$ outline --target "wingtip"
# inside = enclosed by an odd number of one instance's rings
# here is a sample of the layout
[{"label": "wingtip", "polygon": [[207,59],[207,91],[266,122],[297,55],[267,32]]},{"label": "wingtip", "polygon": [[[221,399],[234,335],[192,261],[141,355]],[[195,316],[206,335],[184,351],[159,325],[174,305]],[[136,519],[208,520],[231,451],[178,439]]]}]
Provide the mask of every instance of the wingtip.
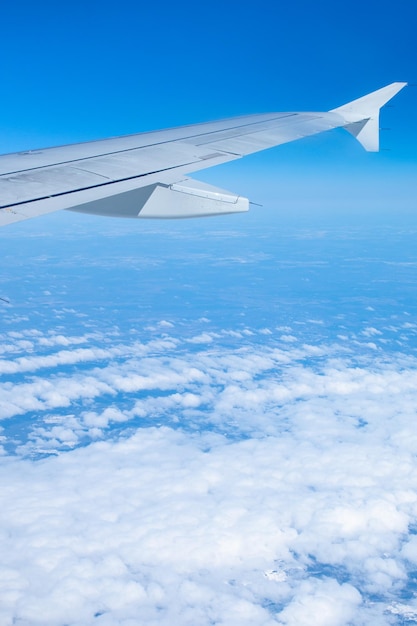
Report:
[{"label": "wingtip", "polygon": [[367,151],[374,152],[379,152],[379,115],[380,109],[408,84],[405,82],[394,82],[385,86],[362,97],[347,103],[331,111],[332,113],[336,113],[342,117],[346,123],[344,127],[349,132],[358,140]]},{"label": "wingtip", "polygon": [[399,92],[409,84],[405,82],[394,82],[379,89],[369,93],[361,97],[336,108],[331,110],[331,112],[344,113],[362,113],[371,111],[373,113],[381,108]]}]

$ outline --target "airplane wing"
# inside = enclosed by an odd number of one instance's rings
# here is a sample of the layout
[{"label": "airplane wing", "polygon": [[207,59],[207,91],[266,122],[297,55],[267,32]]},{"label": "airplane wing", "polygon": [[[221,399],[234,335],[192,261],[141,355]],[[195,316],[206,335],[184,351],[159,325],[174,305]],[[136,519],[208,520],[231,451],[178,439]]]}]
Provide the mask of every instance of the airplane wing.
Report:
[{"label": "airplane wing", "polygon": [[379,109],[407,84],[397,82],[328,112],[293,112],[252,115],[164,130],[39,150],[33,150],[0,156],[0,226],[63,209],[102,215],[135,218],[177,218],[203,216],[248,211],[249,200],[238,195],[189,178],[190,173],[229,161],[294,140],[339,127],[345,128],[369,151],[379,151]]}]

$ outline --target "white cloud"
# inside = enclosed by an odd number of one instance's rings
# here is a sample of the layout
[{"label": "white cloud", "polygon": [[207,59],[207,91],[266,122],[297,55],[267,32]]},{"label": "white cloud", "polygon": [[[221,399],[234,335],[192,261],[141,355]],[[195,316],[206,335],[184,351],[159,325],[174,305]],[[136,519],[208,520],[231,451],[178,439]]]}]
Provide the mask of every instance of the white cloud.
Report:
[{"label": "white cloud", "polygon": [[201,333],[201,334],[190,338],[188,341],[190,343],[198,344],[211,343],[213,340],[213,336],[209,333],[204,332],[206,333]]},{"label": "white cloud", "polygon": [[284,610],[278,618],[278,623],[288,626],[297,626],[312,623],[318,626],[343,626],[350,623],[357,618],[356,613],[357,608],[361,603],[361,596],[355,588],[348,584],[338,584],[335,580],[321,581],[315,581],[303,582],[301,596],[294,599]]},{"label": "white cloud", "polygon": [[[400,549],[415,502],[403,502],[401,482],[408,473],[394,465],[383,476],[370,458],[365,467],[354,469],[356,443],[340,445],[335,450],[316,446],[295,435],[234,442],[208,432],[192,436],[165,428],[139,430],[134,436],[116,443],[100,443],[39,462],[3,460],[0,469],[1,482],[9,487],[0,495],[0,528],[4,537],[0,568],[3,615],[11,623],[12,618],[33,624],[93,623],[95,614],[102,612],[104,623],[127,624],[126,620],[210,624],[209,620],[235,624],[307,624],[314,613],[321,624],[367,623],[366,593],[388,593],[405,578]],[[367,502],[368,485],[359,482],[365,478],[378,498]],[[383,612],[388,605],[381,604],[378,623],[386,623]],[[337,459],[338,477],[327,474]],[[340,567],[350,582],[337,579]],[[319,566],[322,562],[327,568],[324,578]]]},{"label": "white cloud", "polygon": [[297,341],[297,338],[293,335],[286,334],[280,336],[280,340],[287,343],[292,343]]},{"label": "white cloud", "polygon": [[174,324],[166,320],[162,320],[157,324],[161,327],[168,328],[173,328],[174,326]]},{"label": "white cloud", "polygon": [[373,327],[366,327],[362,332],[362,333],[364,336],[369,337],[381,335],[383,334],[381,331]]},{"label": "white cloud", "polygon": [[[288,342],[284,346],[277,337],[252,332],[221,333],[231,345],[195,344],[172,336],[156,336],[146,343],[122,341],[115,337],[106,347],[96,334],[84,348],[61,349],[65,341],[47,344],[39,334],[35,339],[48,352],[22,357],[23,346],[10,351],[21,376],[1,383],[2,417],[20,414],[33,418],[27,441],[16,445],[21,456],[67,452],[36,461],[4,455],[0,459],[0,524],[0,623],[31,625],[154,623],[284,625],[309,624],[314,613],[318,625],[391,624],[393,619],[413,615],[413,602],[401,603],[401,593],[417,560],[417,544],[410,530],[417,524],[416,406],[417,360],[411,356],[370,351],[365,345],[356,354],[344,344],[327,346]],[[12,346],[30,336],[9,337]]]}]

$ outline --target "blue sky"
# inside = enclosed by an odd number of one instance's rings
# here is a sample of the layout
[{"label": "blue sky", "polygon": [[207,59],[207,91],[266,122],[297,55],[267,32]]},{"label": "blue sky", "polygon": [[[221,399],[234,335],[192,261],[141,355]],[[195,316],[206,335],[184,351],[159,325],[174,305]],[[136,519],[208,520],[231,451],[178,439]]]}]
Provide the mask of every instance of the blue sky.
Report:
[{"label": "blue sky", "polygon": [[[40,3],[24,2],[9,3],[3,8],[0,43],[2,70],[0,109],[2,125],[1,152],[68,143],[244,114],[282,110],[327,110],[394,81],[416,82],[415,61],[417,54],[415,31],[417,8],[413,0],[396,3],[372,0],[339,5],[326,0],[273,3],[269,1],[153,2],[85,3],[57,4],[46,0]],[[318,179],[324,181],[329,196],[345,196],[347,188],[371,189],[376,207],[398,193],[409,202],[415,191],[417,155],[417,87],[398,94],[393,107],[385,109],[381,125],[392,130],[383,131],[381,146],[390,150],[368,156],[349,135],[338,131],[254,156],[245,164],[235,163],[201,175],[210,182],[230,180],[231,189],[251,196],[254,201],[268,202],[278,188],[287,200],[295,194],[296,203],[321,192],[316,189]],[[304,180],[304,195],[300,191],[299,178]]]}]

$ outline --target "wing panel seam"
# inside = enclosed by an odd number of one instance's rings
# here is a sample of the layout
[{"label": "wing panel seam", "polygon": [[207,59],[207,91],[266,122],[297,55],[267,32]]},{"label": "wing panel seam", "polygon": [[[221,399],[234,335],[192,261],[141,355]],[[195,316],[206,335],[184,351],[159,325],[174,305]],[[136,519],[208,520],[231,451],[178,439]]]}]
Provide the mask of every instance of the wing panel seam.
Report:
[{"label": "wing panel seam", "polygon": [[162,169],[149,172],[135,176],[131,176],[116,180],[111,180],[98,184],[62,192],[34,198],[18,202],[0,206],[0,211],[9,209],[20,206],[29,204],[40,201],[69,195],[80,192],[103,187],[141,178],[173,170],[195,164],[195,160],[176,166]]},{"label": "wing panel seam", "polygon": [[[258,125],[265,122],[265,119],[261,121],[258,121],[231,127],[228,129],[224,129],[202,133],[185,137],[157,142],[125,149],[112,151],[81,158],[62,161],[56,163],[7,172],[0,175],[0,179],[4,176],[8,176],[16,174],[38,170],[41,170],[62,165],[67,165],[93,159],[110,156],[114,155],[157,146],[159,145],[185,142],[196,137],[209,136],[223,131]],[[274,117],[266,121],[271,122],[276,120],[299,115],[298,113],[290,113],[289,115]],[[62,146],[63,148],[76,144],[69,144],[69,146]],[[97,142],[106,140],[96,140]],[[4,157],[8,155],[0,155]]]}]

